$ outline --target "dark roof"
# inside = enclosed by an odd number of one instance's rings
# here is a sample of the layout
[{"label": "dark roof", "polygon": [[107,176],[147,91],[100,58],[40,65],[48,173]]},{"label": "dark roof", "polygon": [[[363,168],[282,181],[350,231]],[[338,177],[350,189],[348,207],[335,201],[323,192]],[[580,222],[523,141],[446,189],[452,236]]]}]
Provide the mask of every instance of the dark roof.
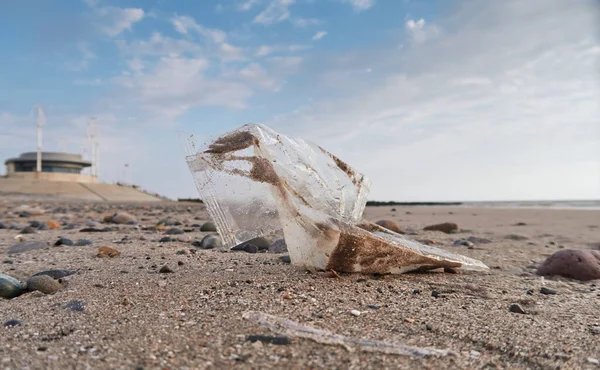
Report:
[{"label": "dark roof", "polygon": [[[79,154],[75,154],[60,152],[42,152],[42,162],[49,162],[70,164],[74,164],[79,165],[83,167],[91,166],[91,162],[83,160],[82,156]],[[5,161],[5,164],[12,163],[37,162],[37,152],[27,152],[22,154],[16,158],[11,158]]]}]

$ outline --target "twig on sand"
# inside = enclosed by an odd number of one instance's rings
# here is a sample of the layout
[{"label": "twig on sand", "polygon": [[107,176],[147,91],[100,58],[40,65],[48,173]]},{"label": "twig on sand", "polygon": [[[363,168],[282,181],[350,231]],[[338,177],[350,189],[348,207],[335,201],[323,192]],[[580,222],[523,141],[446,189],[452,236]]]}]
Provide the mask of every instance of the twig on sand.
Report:
[{"label": "twig on sand", "polygon": [[408,346],[396,343],[383,341],[374,341],[349,337],[333,333],[327,330],[323,330],[301,325],[293,321],[264,313],[255,311],[247,311],[242,316],[244,319],[256,322],[262,326],[278,334],[293,337],[299,337],[309,339],[322,344],[340,345],[350,352],[354,352],[358,349],[368,352],[378,352],[390,354],[414,357],[442,356],[455,355],[455,353],[449,350],[443,350],[432,348],[424,348]]}]

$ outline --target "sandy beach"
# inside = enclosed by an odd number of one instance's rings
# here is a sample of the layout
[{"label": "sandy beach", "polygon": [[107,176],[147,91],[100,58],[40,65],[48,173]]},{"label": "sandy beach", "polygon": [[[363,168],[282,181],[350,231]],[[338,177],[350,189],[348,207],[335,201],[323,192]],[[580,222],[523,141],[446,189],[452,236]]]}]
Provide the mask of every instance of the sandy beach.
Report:
[{"label": "sandy beach", "polygon": [[[291,369],[324,368],[333,369],[432,368],[591,369],[600,367],[600,289],[597,281],[580,282],[563,278],[542,278],[533,272],[548,256],[561,249],[600,249],[600,210],[508,209],[453,207],[367,207],[363,218],[370,221],[395,220],[412,238],[480,260],[490,267],[490,271],[454,274],[438,272],[377,276],[342,273],[332,277],[287,264],[280,258],[285,254],[232,252],[199,249],[190,244],[206,235],[197,226],[210,219],[202,203],[125,204],[45,202],[0,198],[0,221],[7,227],[14,223],[23,228],[33,221],[57,220],[61,228],[22,235],[23,240],[49,242],[50,247],[11,254],[6,251],[18,242],[19,229],[0,229],[1,272],[23,281],[37,272],[52,269],[65,269],[77,272],[61,279],[62,289],[52,294],[29,292],[1,302],[0,321],[18,320],[19,325],[0,327],[0,367],[11,369],[137,369],[272,368]],[[247,311],[263,312],[345,336],[450,350],[449,356],[420,358],[347,350],[340,346],[316,343],[307,339],[289,337],[289,343],[276,344],[248,341],[248,335],[277,335],[242,316]],[[150,228],[169,216],[184,233],[172,236],[175,241],[159,242],[165,231]],[[104,217],[112,214],[122,209],[137,217],[136,225],[100,223]],[[456,234],[422,230],[425,226],[443,222],[456,222],[462,230]],[[25,203],[45,210],[46,214],[21,217],[15,209]],[[88,246],[53,245],[60,237],[91,240]],[[100,246],[108,246],[121,252],[117,257],[97,258]],[[481,238],[472,246],[453,246],[456,239]],[[79,230],[91,226],[113,228],[105,232],[83,232]],[[510,312],[509,306],[517,304],[525,313]],[[541,287],[554,294],[542,294]]]}]

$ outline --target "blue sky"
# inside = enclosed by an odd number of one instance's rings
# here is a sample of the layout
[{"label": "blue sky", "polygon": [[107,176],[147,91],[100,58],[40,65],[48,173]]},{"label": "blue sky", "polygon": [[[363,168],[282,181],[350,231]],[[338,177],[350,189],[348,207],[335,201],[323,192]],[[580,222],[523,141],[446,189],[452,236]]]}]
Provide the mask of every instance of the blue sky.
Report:
[{"label": "blue sky", "polygon": [[197,196],[178,135],[182,131],[196,134],[202,141],[248,122],[264,123],[282,133],[315,141],[372,178],[372,199],[415,201],[454,200],[576,199],[600,198],[600,88],[598,70],[600,54],[600,5],[595,0],[465,1],[367,0],[299,0],[159,1],[71,0],[50,2],[8,0],[0,3],[0,30],[4,36],[0,60],[0,161],[35,149],[35,127],[30,108],[41,104],[47,118],[44,134],[44,150],[90,151],[85,138],[88,117],[95,116],[100,135],[99,175],[103,181],[127,180],[122,166],[130,163],[133,181],[152,191],[175,197]]}]

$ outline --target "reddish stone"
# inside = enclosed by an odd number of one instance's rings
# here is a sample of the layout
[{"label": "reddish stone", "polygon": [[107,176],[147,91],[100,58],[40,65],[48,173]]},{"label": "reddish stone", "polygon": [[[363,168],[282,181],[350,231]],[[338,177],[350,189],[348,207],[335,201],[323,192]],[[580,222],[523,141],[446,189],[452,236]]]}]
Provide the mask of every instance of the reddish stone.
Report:
[{"label": "reddish stone", "polygon": [[557,275],[578,280],[584,281],[600,279],[600,251],[590,250],[565,249],[557,252],[546,259],[538,268],[536,274],[544,276]]},{"label": "reddish stone", "polygon": [[109,247],[103,246],[98,249],[98,251],[97,256],[102,258],[107,257],[111,257],[111,258],[119,255],[121,253],[117,250]]},{"label": "reddish stone", "polygon": [[447,222],[448,223],[444,223],[432,225],[425,227],[424,230],[429,231],[440,231],[449,234],[453,232],[456,232],[460,230],[459,226],[455,223],[451,223]]},{"label": "reddish stone", "polygon": [[376,222],[376,224],[387,229],[395,232],[400,234],[404,234],[404,232],[396,222],[389,220],[381,220]]}]

